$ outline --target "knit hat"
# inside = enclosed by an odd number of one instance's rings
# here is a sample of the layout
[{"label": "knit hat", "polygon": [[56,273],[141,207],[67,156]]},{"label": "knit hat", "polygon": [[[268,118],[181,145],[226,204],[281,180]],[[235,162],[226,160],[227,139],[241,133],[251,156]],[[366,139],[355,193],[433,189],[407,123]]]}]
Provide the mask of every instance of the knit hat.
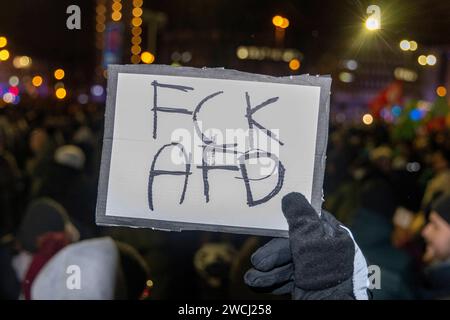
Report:
[{"label": "knit hat", "polygon": [[85,155],[81,148],[74,145],[66,145],[58,148],[55,152],[54,158],[56,163],[68,167],[75,169],[80,170],[84,168],[85,160]]},{"label": "knit hat", "polygon": [[37,241],[39,237],[49,232],[60,232],[65,230],[66,226],[70,224],[70,221],[65,209],[57,202],[49,198],[42,198],[34,201],[29,205],[19,229],[18,235],[18,239],[24,249],[33,253],[37,251]]},{"label": "knit hat", "polygon": [[450,224],[450,195],[443,195],[436,200],[433,205],[433,209],[449,224]]}]

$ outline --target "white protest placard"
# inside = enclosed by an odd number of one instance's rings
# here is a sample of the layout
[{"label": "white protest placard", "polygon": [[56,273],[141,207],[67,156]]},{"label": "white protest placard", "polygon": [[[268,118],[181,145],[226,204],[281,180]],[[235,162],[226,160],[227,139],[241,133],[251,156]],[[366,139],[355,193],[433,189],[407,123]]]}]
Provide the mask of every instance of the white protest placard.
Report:
[{"label": "white protest placard", "polygon": [[300,76],[278,78],[220,69],[175,68],[166,66],[110,66],[108,70],[108,87],[102,159],[97,206],[97,223],[103,225],[117,225],[172,230],[204,230],[276,236],[286,236],[288,227],[281,210],[281,197],[291,192],[302,192],[318,211],[321,204],[327,138],[329,98],[331,79],[327,77]]}]

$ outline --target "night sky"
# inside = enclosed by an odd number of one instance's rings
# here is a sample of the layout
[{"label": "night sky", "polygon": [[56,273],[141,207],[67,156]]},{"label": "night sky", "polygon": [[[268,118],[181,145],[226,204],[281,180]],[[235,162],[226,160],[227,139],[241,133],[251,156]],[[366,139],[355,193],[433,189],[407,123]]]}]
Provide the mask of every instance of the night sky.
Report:
[{"label": "night sky", "polygon": [[[285,46],[297,48],[319,59],[321,54],[334,53],[344,50],[351,43],[356,32],[361,29],[366,7],[372,2],[349,0],[345,1],[327,0],[296,1],[281,0],[277,1],[249,0],[234,1],[228,0],[144,0],[144,8],[161,11],[168,15],[168,23],[162,31],[193,30],[214,30],[231,34],[239,34],[240,39],[247,39],[246,44],[270,45],[273,34],[272,15],[279,14],[289,17],[290,25],[286,34]],[[6,35],[10,41],[9,47],[17,54],[26,54],[56,65],[60,63],[85,70],[92,68],[95,64],[94,30],[95,26],[95,0],[18,0],[12,1],[0,0],[0,34]],[[450,43],[450,0],[424,0],[408,1],[404,0],[373,1],[382,7],[382,17],[383,32],[386,39],[396,43],[402,38],[413,39],[424,45],[440,45]],[[67,15],[65,11],[70,4],[79,4],[82,12],[82,30],[67,30],[65,26]]]}]

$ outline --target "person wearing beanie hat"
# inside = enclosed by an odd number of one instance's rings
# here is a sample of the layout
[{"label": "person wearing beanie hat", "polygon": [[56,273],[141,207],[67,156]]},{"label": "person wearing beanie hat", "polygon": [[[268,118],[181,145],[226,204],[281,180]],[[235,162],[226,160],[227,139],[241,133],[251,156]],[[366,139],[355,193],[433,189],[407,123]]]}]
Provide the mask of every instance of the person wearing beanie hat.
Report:
[{"label": "person wearing beanie hat", "polygon": [[32,202],[28,207],[18,232],[17,238],[21,251],[13,258],[12,263],[16,273],[17,280],[21,282],[21,297],[29,300],[31,286],[36,276],[43,267],[57,252],[70,243],[77,241],[79,237],[79,233],[72,224],[64,208],[57,202],[49,198],[41,198]]},{"label": "person wearing beanie hat", "polygon": [[83,170],[85,163],[85,155],[81,148],[74,145],[67,145],[60,147],[56,150],[54,155],[54,159],[57,164],[78,170]]},{"label": "person wearing beanie hat", "polygon": [[434,211],[436,211],[442,218],[446,220],[449,225],[450,223],[450,196],[448,195],[444,195],[437,199],[433,206]]},{"label": "person wearing beanie hat", "polygon": [[56,200],[63,205],[74,224],[80,232],[82,238],[95,237],[97,229],[95,223],[96,186],[95,181],[88,176],[84,170],[85,164],[85,156],[82,150],[78,147],[71,145],[66,145],[57,149],[54,155],[54,161],[49,164],[49,172],[42,178],[41,182],[32,195],[34,197],[49,197]]},{"label": "person wearing beanie hat", "polygon": [[76,240],[77,236],[77,232],[70,220],[65,208],[55,201],[50,198],[41,198],[32,202],[28,207],[19,229],[18,236],[19,243],[23,249],[31,253],[35,253],[38,248],[38,238],[48,232],[67,232],[72,240]]},{"label": "person wearing beanie hat", "polygon": [[428,217],[428,221],[421,233],[425,241],[426,245],[425,253],[422,260],[428,265],[424,268],[421,288],[419,288],[418,293],[421,298],[428,299],[450,299],[450,195],[443,195],[433,202],[431,211]]},{"label": "person wearing beanie hat", "polygon": [[428,220],[428,222],[422,231],[422,235],[425,240],[427,245],[426,252],[424,257],[426,261],[437,260],[443,261],[450,258],[450,195],[443,195],[434,202]]}]

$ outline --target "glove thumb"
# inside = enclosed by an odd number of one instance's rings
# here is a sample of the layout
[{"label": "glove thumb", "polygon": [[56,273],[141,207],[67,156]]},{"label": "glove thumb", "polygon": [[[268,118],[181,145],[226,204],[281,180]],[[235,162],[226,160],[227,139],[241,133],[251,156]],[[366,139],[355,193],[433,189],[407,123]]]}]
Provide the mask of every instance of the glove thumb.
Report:
[{"label": "glove thumb", "polygon": [[339,225],[332,222],[331,218],[323,218],[327,213],[323,212],[321,218],[301,193],[291,193],[282,198],[282,209],[289,226],[289,238],[292,256],[294,261],[295,277],[296,286],[305,290],[321,290],[335,286],[343,282],[351,277],[353,273],[353,264],[355,252],[354,242],[346,230]]}]

